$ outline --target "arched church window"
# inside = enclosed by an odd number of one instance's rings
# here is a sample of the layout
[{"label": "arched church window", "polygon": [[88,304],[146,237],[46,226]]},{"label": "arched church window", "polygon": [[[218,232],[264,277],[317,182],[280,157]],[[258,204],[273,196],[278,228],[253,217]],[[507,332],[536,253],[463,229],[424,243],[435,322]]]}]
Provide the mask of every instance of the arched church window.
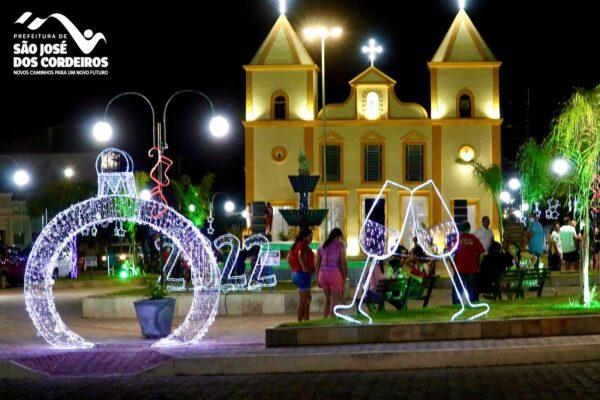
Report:
[{"label": "arched church window", "polygon": [[462,94],[460,96],[458,104],[459,108],[458,113],[459,111],[459,118],[470,118],[473,116],[472,111],[473,111],[472,106],[473,108],[472,100],[471,96],[468,94]]},{"label": "arched church window", "polygon": [[283,120],[287,119],[287,101],[286,97],[282,95],[277,95],[274,100],[273,111],[273,118],[276,120]]},{"label": "arched church window", "polygon": [[370,120],[375,120],[379,118],[380,112],[380,104],[379,95],[375,92],[369,92],[366,97],[365,117]]}]

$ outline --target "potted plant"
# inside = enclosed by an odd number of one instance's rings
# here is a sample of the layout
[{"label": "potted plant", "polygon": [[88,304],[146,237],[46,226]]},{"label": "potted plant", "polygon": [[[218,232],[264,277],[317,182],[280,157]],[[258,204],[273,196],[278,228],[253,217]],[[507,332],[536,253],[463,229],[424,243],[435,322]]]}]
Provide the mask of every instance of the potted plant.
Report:
[{"label": "potted plant", "polygon": [[137,318],[141,328],[142,335],[147,338],[162,338],[168,336],[171,332],[176,299],[168,296],[168,291],[165,285],[154,280],[148,280],[149,298],[134,302],[135,309]]}]

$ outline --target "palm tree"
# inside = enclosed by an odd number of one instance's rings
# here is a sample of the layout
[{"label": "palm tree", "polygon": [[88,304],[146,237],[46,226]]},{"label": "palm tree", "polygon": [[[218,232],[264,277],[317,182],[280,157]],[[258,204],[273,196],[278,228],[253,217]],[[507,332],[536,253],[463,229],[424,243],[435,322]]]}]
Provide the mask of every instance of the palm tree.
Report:
[{"label": "palm tree", "polygon": [[578,199],[574,212],[574,218],[583,220],[585,229],[582,250],[583,261],[580,285],[581,289],[581,301],[587,308],[592,302],[589,284],[589,239],[591,198],[593,193],[593,183],[598,174],[598,170],[600,154],[600,138],[599,134],[600,114],[600,85],[590,90],[577,89],[571,97],[566,101],[560,114],[554,121],[549,142],[559,156],[571,162],[572,170],[565,183],[574,191]]},{"label": "palm tree", "polygon": [[208,216],[212,192],[212,188],[215,180],[215,174],[209,173],[203,176],[199,184],[192,184],[190,178],[186,175],[182,176],[180,181],[172,180],[175,193],[183,213],[198,227],[203,226]]},{"label": "palm tree", "polygon": [[483,166],[480,162],[476,161],[472,162],[473,172],[473,179],[486,191],[491,194],[496,205],[498,214],[500,219],[498,229],[501,241],[503,237],[502,208],[500,198],[500,193],[504,185],[504,180],[503,173],[499,165],[493,164],[488,167]]},{"label": "palm tree", "polygon": [[536,201],[540,201],[545,199],[552,195],[553,178],[550,170],[553,154],[551,147],[547,141],[538,145],[535,139],[531,139],[520,147],[517,157],[517,166],[520,173],[521,188],[522,198],[523,202],[531,206]]}]

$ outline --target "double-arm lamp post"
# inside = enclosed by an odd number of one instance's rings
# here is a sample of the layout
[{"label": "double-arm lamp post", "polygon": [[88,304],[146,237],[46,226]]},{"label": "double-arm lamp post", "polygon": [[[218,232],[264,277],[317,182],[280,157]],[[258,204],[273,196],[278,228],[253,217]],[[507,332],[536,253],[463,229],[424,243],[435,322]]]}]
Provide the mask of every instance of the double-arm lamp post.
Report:
[{"label": "double-arm lamp post", "polygon": [[[215,114],[213,103],[209,97],[201,91],[189,89],[174,92],[168,99],[163,108],[162,117],[162,121],[157,121],[155,109],[148,97],[138,92],[125,92],[115,96],[107,103],[104,113],[104,119],[95,124],[92,132],[95,139],[99,142],[107,142],[112,138],[113,132],[112,126],[107,120],[109,110],[112,104],[117,100],[127,96],[133,96],[141,98],[149,105],[152,116],[152,147],[149,152],[151,158],[155,152],[158,159],[156,165],[152,170],[150,175],[156,185],[150,192],[146,192],[141,194],[145,199],[149,198],[156,197],[158,201],[167,202],[162,192],[163,187],[168,186],[169,182],[167,178],[165,183],[166,171],[172,162],[164,156],[164,152],[169,148],[167,140],[167,110],[173,99],[179,95],[188,93],[198,95],[204,99],[209,103],[212,115],[209,125],[209,130],[214,137],[220,138],[226,136],[229,130],[229,125],[227,120],[222,116]],[[161,260],[159,254],[159,268],[162,276]],[[167,168],[163,170],[163,164],[167,165]],[[152,176],[156,171],[156,178]]]}]

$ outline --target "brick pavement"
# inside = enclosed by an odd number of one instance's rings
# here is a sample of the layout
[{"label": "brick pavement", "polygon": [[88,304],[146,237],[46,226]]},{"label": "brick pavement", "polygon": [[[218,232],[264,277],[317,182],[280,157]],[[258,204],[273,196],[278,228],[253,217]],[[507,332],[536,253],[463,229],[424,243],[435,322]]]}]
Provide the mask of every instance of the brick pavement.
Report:
[{"label": "brick pavement", "polygon": [[259,375],[146,377],[92,378],[49,378],[27,381],[0,381],[0,399],[13,400],[42,399],[46,400],[61,399],[119,400],[208,399],[374,399],[458,399],[463,400],[478,399],[556,399],[600,399],[600,362],[583,363],[522,366],[435,369],[427,370],[338,373],[269,374]]}]

